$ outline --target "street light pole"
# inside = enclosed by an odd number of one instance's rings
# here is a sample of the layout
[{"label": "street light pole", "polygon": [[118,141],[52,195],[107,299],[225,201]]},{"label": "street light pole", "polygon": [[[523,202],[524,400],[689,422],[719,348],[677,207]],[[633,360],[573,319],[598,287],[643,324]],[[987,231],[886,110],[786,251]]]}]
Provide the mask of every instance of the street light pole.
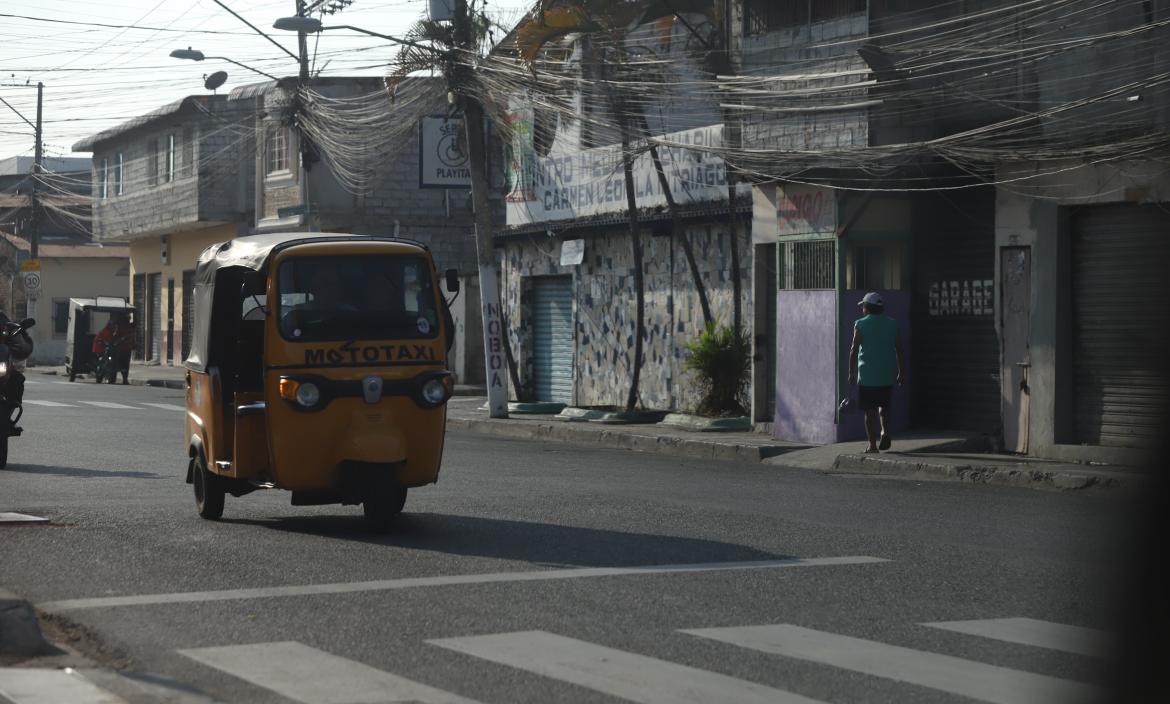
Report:
[{"label": "street light pole", "polygon": [[[477,99],[460,92],[470,78],[471,66],[455,57],[448,80],[454,93],[459,96],[464,118],[470,166],[476,241],[478,274],[481,300],[489,415],[493,418],[508,418],[508,397],[506,381],[506,357],[503,345],[503,329],[495,262],[492,219],[488,194],[489,184],[486,169],[485,123],[483,109]],[[456,51],[464,51],[468,63],[475,54],[475,45],[467,0],[455,0],[454,31]]]}]

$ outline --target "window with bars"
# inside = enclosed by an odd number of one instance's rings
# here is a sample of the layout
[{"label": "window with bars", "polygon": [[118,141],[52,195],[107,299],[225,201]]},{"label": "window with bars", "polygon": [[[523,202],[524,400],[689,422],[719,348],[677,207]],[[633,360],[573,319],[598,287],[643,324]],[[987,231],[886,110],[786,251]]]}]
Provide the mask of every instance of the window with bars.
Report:
[{"label": "window with bars", "polygon": [[290,167],[289,150],[289,142],[287,128],[276,126],[270,128],[267,134],[266,145],[266,174],[284,173],[288,172]]},{"label": "window with bars", "polygon": [[759,35],[781,29],[799,27],[812,22],[824,21],[847,15],[867,11],[867,0],[744,0],[744,33],[749,36]]},{"label": "window with bars", "polygon": [[779,288],[786,290],[811,290],[836,288],[836,252],[834,240],[814,240],[781,243],[780,252],[780,275]]},{"label": "window with bars", "polygon": [[175,134],[168,134],[168,139],[166,155],[165,174],[165,181],[169,183],[173,181],[175,176],[176,139]]}]

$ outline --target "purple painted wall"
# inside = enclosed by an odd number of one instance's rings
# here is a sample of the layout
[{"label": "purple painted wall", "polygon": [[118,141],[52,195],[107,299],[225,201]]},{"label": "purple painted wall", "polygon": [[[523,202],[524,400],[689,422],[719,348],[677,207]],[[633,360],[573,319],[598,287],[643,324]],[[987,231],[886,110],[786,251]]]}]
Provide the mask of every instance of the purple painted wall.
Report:
[{"label": "purple painted wall", "polygon": [[837,359],[836,348],[837,292],[829,290],[782,290],[777,293],[777,311],[776,408],[773,436],[781,440],[822,444],[837,441]]},{"label": "purple painted wall", "polygon": [[[909,291],[879,290],[885,304],[886,313],[897,321],[901,335],[907,379],[905,386],[894,386],[890,432],[895,436],[910,429],[911,382],[913,366],[910,359],[911,343],[910,314],[911,296]],[[853,324],[860,316],[857,304],[867,291],[850,290],[843,294],[840,313],[840,343],[843,350],[841,358],[841,383],[847,382],[849,348],[852,338]],[[841,442],[866,439],[862,412],[844,414],[837,428],[836,441]]]}]

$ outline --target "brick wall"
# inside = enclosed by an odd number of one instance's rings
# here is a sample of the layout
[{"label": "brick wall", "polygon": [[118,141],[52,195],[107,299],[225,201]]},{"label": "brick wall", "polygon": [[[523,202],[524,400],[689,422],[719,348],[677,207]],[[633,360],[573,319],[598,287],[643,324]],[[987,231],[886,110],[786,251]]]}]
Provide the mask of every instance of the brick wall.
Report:
[{"label": "brick wall", "polygon": [[[184,230],[203,222],[249,220],[252,200],[249,188],[253,162],[239,157],[254,150],[249,112],[239,106],[211,103],[209,114],[187,108],[95,145],[93,161],[95,237],[100,240],[129,240]],[[168,139],[172,134],[176,140],[174,178],[168,182],[166,160]],[[122,157],[122,194],[117,193],[115,174],[119,153]],[[107,163],[107,197],[103,200],[100,180],[103,160]],[[151,149],[151,143],[158,143],[157,153]],[[190,145],[184,142],[185,136],[192,139]]]},{"label": "brick wall", "polygon": [[[740,36],[735,39],[740,48],[740,69],[743,74],[776,76],[779,80],[772,84],[777,91],[814,90],[848,85],[862,81],[863,75],[833,75],[854,71],[863,71],[867,68],[855,51],[856,44],[834,44],[842,40],[866,36],[868,32],[868,21],[865,13],[857,13],[828,21],[812,23],[753,36]],[[743,146],[749,149],[775,149],[787,151],[820,150],[869,146],[867,109],[831,110],[798,113],[778,113],[760,109],[743,111]],[[793,107],[805,108],[862,101],[867,98],[865,89],[832,91],[831,97],[760,99],[761,107],[772,110]],[[793,80],[783,80],[785,76],[792,76]],[[822,73],[825,77],[809,77]]]}]

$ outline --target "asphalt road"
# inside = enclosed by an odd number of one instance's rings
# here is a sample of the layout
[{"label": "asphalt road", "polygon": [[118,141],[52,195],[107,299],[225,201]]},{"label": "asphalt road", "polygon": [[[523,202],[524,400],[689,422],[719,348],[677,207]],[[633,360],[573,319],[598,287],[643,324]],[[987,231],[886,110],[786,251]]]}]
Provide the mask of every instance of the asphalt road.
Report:
[{"label": "asphalt road", "polygon": [[84,648],[113,667],[177,680],[220,702],[340,702],[419,701],[541,702],[810,701],[842,702],[1089,701],[1110,670],[1106,649],[1119,595],[1117,546],[1127,511],[1118,499],[949,483],[815,475],[811,472],[449,434],[439,485],[412,491],[394,532],[378,536],[364,530],[359,507],[292,507],[283,491],[258,492],[229,502],[220,523],[198,519],[185,473],[180,391],[63,382],[32,374],[22,437],[12,440],[9,467],[0,471],[0,509],[48,517],[49,525],[0,525],[0,584],[53,614],[54,623],[87,632]]}]

